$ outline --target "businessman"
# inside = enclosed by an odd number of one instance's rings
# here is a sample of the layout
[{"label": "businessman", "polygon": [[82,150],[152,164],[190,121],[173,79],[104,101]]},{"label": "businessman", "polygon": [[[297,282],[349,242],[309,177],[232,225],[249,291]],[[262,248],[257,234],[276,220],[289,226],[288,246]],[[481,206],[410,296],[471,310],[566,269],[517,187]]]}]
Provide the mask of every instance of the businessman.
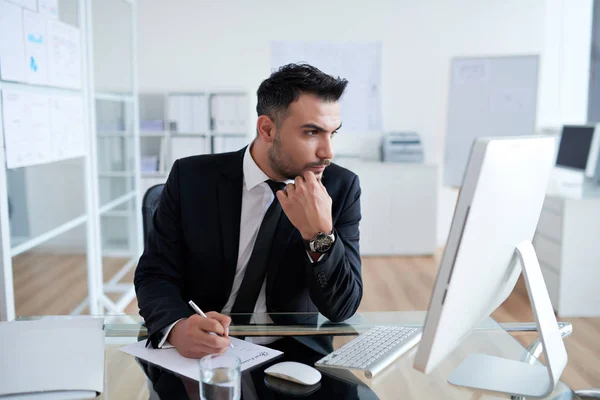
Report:
[{"label": "businessman", "polygon": [[[319,312],[332,321],[344,321],[356,312],[362,297],[361,267],[359,254],[360,188],[358,176],[332,162],[334,138],[342,125],[339,100],[349,82],[328,75],[307,64],[290,64],[282,67],[261,83],[257,93],[257,135],[251,144],[237,152],[189,157],[174,162],[153,218],[153,227],[135,273],[135,285],[140,312],[146,323],[151,345],[156,348],[173,345],[183,356],[196,358],[225,351],[229,347],[228,330],[231,320],[226,314],[233,313]],[[331,351],[330,346],[316,338],[305,340],[306,344],[323,353]],[[197,316],[187,304],[192,299],[210,318]]]}]

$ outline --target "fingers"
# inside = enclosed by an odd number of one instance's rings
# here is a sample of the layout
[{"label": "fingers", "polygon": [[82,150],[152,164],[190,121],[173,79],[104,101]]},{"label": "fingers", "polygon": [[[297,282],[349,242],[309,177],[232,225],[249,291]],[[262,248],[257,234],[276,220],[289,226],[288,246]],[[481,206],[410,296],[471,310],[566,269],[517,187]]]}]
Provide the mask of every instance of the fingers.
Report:
[{"label": "fingers", "polygon": [[220,336],[225,335],[225,328],[218,319],[210,318],[203,318],[196,322],[196,327],[201,330],[208,333],[213,332]]},{"label": "fingers", "polygon": [[303,175],[304,180],[308,183],[316,183],[318,182],[315,175],[312,171],[305,171]]},{"label": "fingers", "polygon": [[208,317],[216,320],[221,324],[224,329],[225,333],[225,337],[229,335],[229,327],[231,324],[231,319],[229,316],[216,312],[212,311],[212,312],[205,313]]}]

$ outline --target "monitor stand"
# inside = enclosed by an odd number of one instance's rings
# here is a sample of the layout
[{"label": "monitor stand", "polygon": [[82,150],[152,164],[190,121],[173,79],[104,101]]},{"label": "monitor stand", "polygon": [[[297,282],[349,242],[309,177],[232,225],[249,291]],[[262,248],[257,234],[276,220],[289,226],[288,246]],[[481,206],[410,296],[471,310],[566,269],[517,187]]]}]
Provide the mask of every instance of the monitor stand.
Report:
[{"label": "monitor stand", "polygon": [[448,380],[451,384],[473,388],[506,393],[517,396],[536,397],[546,397],[552,393],[567,363],[567,354],[560,333],[536,254],[531,242],[525,241],[518,245],[515,250],[520,260],[530,300],[543,346],[543,352],[548,365],[533,365],[520,361],[513,360],[482,354],[471,354],[455,369]]}]

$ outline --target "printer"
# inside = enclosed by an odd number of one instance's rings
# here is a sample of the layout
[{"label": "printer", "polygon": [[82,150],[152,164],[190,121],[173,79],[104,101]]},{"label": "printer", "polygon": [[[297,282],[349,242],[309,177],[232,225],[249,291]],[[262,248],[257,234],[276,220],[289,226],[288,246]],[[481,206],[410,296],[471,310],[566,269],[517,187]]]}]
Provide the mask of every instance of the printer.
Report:
[{"label": "printer", "polygon": [[382,136],[381,151],[381,158],[383,162],[414,163],[421,163],[424,161],[423,146],[419,135],[415,132],[390,132]]}]

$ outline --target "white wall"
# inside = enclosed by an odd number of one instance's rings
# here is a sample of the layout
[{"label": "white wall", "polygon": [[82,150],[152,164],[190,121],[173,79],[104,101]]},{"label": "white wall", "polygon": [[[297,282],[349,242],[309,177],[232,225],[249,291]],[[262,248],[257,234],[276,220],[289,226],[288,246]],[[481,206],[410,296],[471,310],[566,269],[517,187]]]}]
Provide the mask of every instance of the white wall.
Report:
[{"label": "white wall", "polygon": [[[545,0],[418,0],[372,1],[368,2],[308,0],[302,1],[232,1],[140,0],[138,8],[138,67],[140,91],[240,89],[253,93],[270,72],[270,40],[383,40],[382,101],[383,130],[415,130],[423,136],[427,162],[442,164],[446,121],[448,82],[451,56],[519,54],[540,54],[543,48]],[[443,188],[439,197],[438,243],[443,245],[449,228],[457,193]],[[337,140],[344,146],[343,130]]]},{"label": "white wall", "polygon": [[543,54],[540,71],[540,86],[538,100],[538,127],[559,127],[565,124],[583,124],[587,122],[588,114],[588,99],[590,79],[590,57],[592,38],[593,0],[546,0],[545,14]]}]

